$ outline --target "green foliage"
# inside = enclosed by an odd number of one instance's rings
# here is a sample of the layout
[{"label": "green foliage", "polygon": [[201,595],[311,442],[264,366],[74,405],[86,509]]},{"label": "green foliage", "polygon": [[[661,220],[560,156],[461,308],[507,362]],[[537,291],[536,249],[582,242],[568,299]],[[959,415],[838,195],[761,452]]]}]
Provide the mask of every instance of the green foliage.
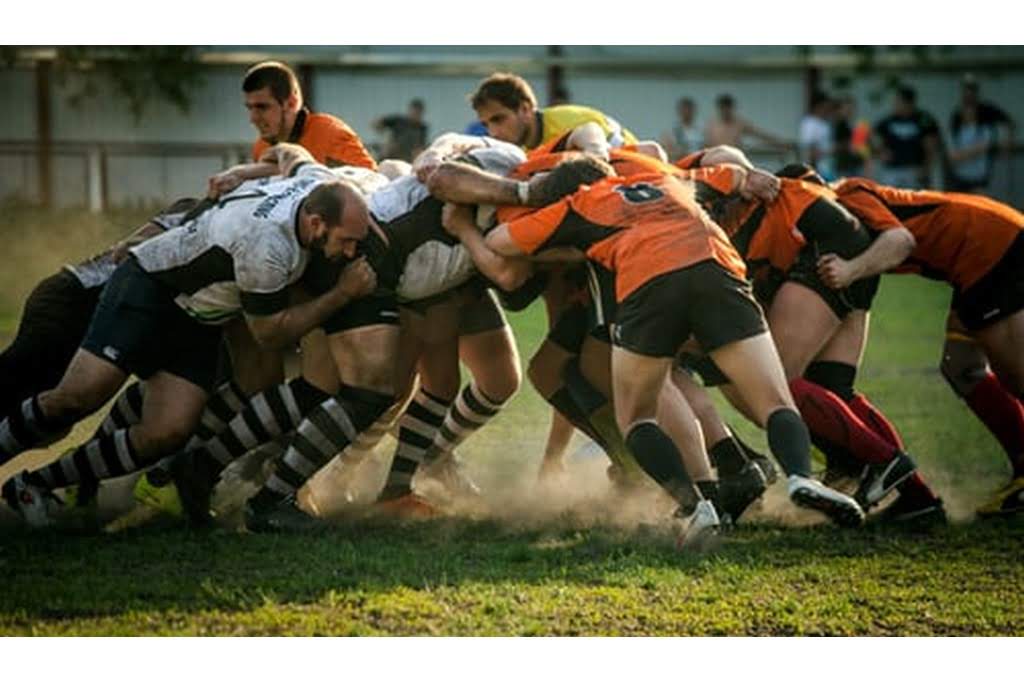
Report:
[{"label": "green foliage", "polygon": [[109,84],[117,96],[125,100],[136,120],[140,120],[147,107],[165,102],[173,105],[183,112],[187,112],[191,102],[191,91],[202,83],[201,69],[196,50],[193,46],[67,46],[57,48],[57,58],[54,64],[57,81],[70,87],[70,74],[82,75],[82,82],[68,95],[72,104],[78,104],[87,98],[98,96],[102,90],[101,84]]}]

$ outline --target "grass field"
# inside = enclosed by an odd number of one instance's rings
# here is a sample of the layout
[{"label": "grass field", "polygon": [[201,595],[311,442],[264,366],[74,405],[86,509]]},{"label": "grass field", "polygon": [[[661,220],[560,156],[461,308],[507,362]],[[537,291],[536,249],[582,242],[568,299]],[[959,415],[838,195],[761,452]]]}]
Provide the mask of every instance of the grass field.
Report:
[{"label": "grass field", "polygon": [[[973,507],[1008,476],[1008,465],[996,442],[951,393],[936,371],[949,292],[944,286],[908,277],[886,277],[877,301],[872,333],[859,385],[896,423],[923,471],[944,496],[954,524],[926,533],[870,527],[843,532],[790,513],[778,489],[710,554],[689,557],[675,552],[669,528],[653,522],[657,515],[611,498],[596,457],[571,459],[575,477],[563,491],[541,493],[532,485],[547,429],[548,410],[526,387],[496,421],[464,446],[461,454],[496,505],[491,515],[401,525],[355,519],[343,521],[324,534],[300,537],[262,537],[223,531],[199,535],[164,525],[109,535],[30,534],[8,525],[0,529],[0,634],[234,634],[667,635],[722,634],[1023,635],[1021,586],[1024,581],[1024,519],[974,521]],[[12,334],[23,297],[40,277],[130,228],[138,214],[94,217],[74,212],[51,216],[20,210],[3,213],[0,234],[13,267],[0,273],[0,342]],[[543,334],[543,313],[536,308],[511,316],[525,362]],[[729,412],[733,424],[756,445],[764,447],[762,435]],[[657,511],[664,501],[640,501]]]}]

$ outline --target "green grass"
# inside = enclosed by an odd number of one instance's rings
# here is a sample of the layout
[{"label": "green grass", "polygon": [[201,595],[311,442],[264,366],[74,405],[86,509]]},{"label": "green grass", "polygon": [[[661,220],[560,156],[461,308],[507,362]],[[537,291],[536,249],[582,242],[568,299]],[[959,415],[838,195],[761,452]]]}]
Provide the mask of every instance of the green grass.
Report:
[{"label": "green grass", "polygon": [[[946,387],[937,370],[948,289],[912,277],[887,277],[878,299],[859,386],[896,422],[926,476],[936,484],[956,519],[953,525],[924,534],[873,527],[851,533],[826,526],[785,526],[790,517],[778,493],[707,556],[680,555],[666,526],[637,524],[636,514],[619,520],[594,460],[573,460],[580,487],[541,497],[531,487],[546,434],[549,412],[527,387],[496,420],[461,449],[474,474],[499,502],[494,518],[433,521],[407,525],[348,520],[321,534],[302,537],[264,537],[231,533],[195,534],[173,528],[143,528],[115,535],[32,534],[9,527],[0,528],[0,634],[206,634],[671,635],[716,634],[1023,635],[1024,519],[974,521],[971,512],[978,502],[1005,479],[1009,468],[996,442]],[[536,308],[511,316],[525,362],[545,331],[542,312]],[[6,277],[27,292],[34,280],[71,256],[58,250]],[[0,302],[0,321],[16,319],[21,301],[8,292]],[[763,435],[726,409],[733,424],[758,447],[764,447]],[[102,227],[104,218],[75,218]],[[27,214],[42,230],[47,219]]]}]

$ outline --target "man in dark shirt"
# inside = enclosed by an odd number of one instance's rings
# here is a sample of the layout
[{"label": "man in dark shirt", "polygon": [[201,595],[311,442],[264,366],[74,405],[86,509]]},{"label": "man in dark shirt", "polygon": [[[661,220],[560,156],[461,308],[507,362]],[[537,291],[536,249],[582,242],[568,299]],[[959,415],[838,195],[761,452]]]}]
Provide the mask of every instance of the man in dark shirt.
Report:
[{"label": "man in dark shirt", "polygon": [[973,74],[966,74],[962,81],[961,102],[950,118],[951,139],[949,156],[950,166],[950,185],[948,189],[963,192],[984,191],[989,184],[993,161],[998,147],[1008,154],[1012,146],[1016,124],[1002,108],[980,99],[980,86]]},{"label": "man in dark shirt", "polygon": [[886,184],[911,189],[927,185],[929,172],[939,144],[939,129],[933,116],[916,107],[916,90],[907,86],[901,86],[897,91],[892,114],[877,123],[874,130],[882,163],[880,178]]},{"label": "man in dark shirt", "polygon": [[424,104],[422,100],[417,98],[410,101],[406,115],[396,114],[385,116],[377,119],[374,123],[374,128],[379,131],[387,131],[389,135],[389,141],[385,146],[382,156],[386,158],[399,159],[411,162],[419,152],[426,147],[428,128],[423,120]]}]

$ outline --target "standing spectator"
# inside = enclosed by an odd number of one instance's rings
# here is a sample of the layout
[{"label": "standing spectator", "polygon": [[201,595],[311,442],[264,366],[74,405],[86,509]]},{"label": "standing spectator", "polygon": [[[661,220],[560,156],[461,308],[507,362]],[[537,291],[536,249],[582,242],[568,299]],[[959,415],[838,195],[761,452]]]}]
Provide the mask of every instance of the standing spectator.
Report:
[{"label": "standing spectator", "polygon": [[837,177],[862,176],[871,176],[870,161],[870,141],[871,129],[868,121],[856,119],[856,104],[852,96],[846,95],[838,98],[833,125],[833,150]]},{"label": "standing spectator", "polygon": [[728,94],[721,94],[716,101],[716,105],[718,112],[718,117],[709,121],[705,129],[705,144],[709,147],[720,145],[728,145],[741,147],[744,136],[750,136],[772,145],[782,147],[789,147],[790,143],[763,130],[736,114],[734,98]]},{"label": "standing spectator", "polygon": [[[952,136],[949,155],[950,169],[950,189],[963,192],[983,192],[989,184],[996,149],[1000,146],[1007,154],[1011,150],[1015,129],[1014,121],[999,106],[979,100],[979,85],[974,75],[968,74],[963,77],[960,106],[951,115],[950,128]],[[1000,127],[1006,128],[1004,132],[999,131]]]},{"label": "standing spectator", "polygon": [[811,95],[809,112],[800,120],[798,135],[798,143],[801,161],[814,167],[827,180],[832,181],[836,178],[833,151],[833,133],[831,119],[833,102],[824,92],[816,91]]},{"label": "standing spectator", "polygon": [[933,116],[916,107],[916,91],[908,86],[902,86],[897,89],[892,113],[877,123],[874,130],[878,145],[878,155],[883,163],[879,178],[884,184],[911,189],[928,186],[931,167],[940,144],[939,129]]},{"label": "standing spectator", "polygon": [[670,130],[664,132],[660,140],[670,159],[677,159],[704,148],[704,135],[696,120],[696,106],[692,99],[688,97],[678,99],[676,107],[677,119]]},{"label": "standing spectator", "polygon": [[406,115],[394,114],[378,118],[374,121],[373,125],[376,130],[389,132],[389,139],[383,148],[383,157],[402,160],[411,162],[419,152],[425,149],[428,135],[428,127],[423,118],[425,106],[421,99],[417,98],[410,101]]}]

